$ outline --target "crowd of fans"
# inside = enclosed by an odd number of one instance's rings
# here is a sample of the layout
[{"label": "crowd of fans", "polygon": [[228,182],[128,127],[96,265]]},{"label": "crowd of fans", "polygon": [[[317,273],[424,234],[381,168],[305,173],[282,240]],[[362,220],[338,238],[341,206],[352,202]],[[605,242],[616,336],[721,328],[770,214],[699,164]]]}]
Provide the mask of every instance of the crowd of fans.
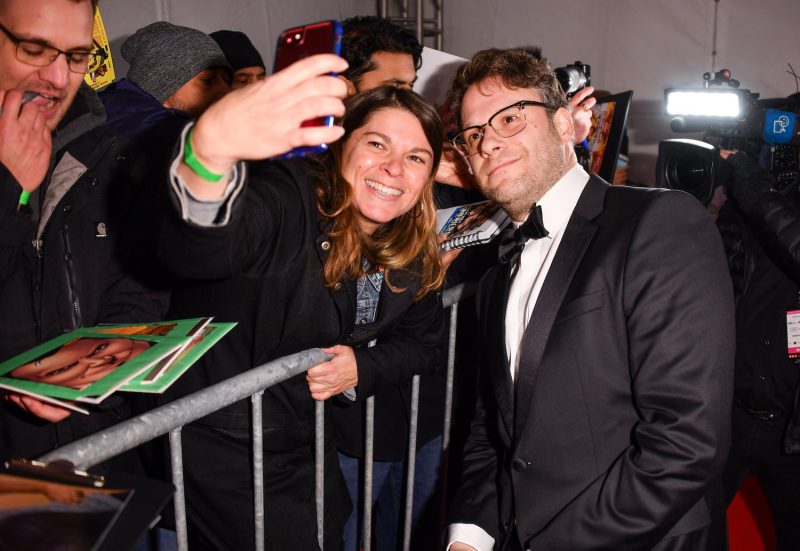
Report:
[{"label": "crowd of fans", "polygon": [[[332,358],[264,392],[264,495],[271,511],[265,520],[270,549],[318,549],[313,467],[315,403],[326,403],[324,548],[358,551],[362,534],[363,402],[376,396],[373,501],[377,549],[397,549],[412,377],[422,375],[413,513],[413,549],[475,549],[723,549],[724,507],[747,470],[749,447],[736,445],[721,483],[729,446],[735,343],[733,292],[719,234],[698,203],[679,193],[609,186],[577,165],[573,145],[584,141],[591,123],[591,86],[567,101],[547,62],[524,48],[479,51],[457,74],[445,114],[413,91],[423,47],[408,31],[375,16],[356,17],[343,21],[342,56],[313,56],[267,78],[263,59],[245,34],[224,29],[211,34],[161,21],[145,26],[124,41],[120,52],[129,65],[128,75],[98,93],[82,83],[93,49],[91,0],[0,0],[0,361],[67,331],[97,324],[211,317],[238,325],[161,397],[112,396],[85,416],[22,394],[6,393],[0,420],[0,458],[35,457],[144,411],[293,352],[321,346]],[[191,549],[255,549],[249,403],[241,401],[184,427],[182,435]],[[478,398],[473,421],[456,420],[466,434],[447,535],[440,534],[445,322],[441,302],[442,287],[484,275],[475,318],[467,328],[476,373],[462,393]],[[740,383],[738,356],[734,428],[757,433],[760,420],[767,424],[770,449],[756,465],[772,490],[770,494],[782,547],[797,546],[798,459],[778,449],[796,401],[797,370],[772,373],[773,395]],[[747,243],[765,260],[771,248],[740,227],[725,240],[730,263],[745,271],[736,288],[739,306],[760,304],[775,285],[748,283],[769,276],[782,287],[771,309],[796,307],[793,236],[778,239],[776,265],[742,264],[735,254]],[[442,254],[435,233],[435,209],[486,198],[501,204],[514,223],[497,244]],[[126,452],[100,468],[157,474],[164,469],[158,449]],[[728,229],[758,210],[753,191],[731,196],[743,210],[721,218]],[[324,155],[282,159],[294,147],[331,144]],[[311,127],[303,121],[335,114],[332,127]],[[442,117],[455,132],[446,140]],[[743,153],[731,158],[742,173]],[[767,476],[779,464],[781,479]]]}]

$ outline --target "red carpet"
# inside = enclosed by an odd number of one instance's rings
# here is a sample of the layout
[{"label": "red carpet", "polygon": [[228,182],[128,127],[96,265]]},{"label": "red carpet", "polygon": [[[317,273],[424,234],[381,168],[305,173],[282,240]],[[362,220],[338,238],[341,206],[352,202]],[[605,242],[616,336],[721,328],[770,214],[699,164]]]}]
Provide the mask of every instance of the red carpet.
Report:
[{"label": "red carpet", "polygon": [[743,483],[727,511],[729,542],[729,551],[774,551],[776,547],[774,530],[768,505],[760,486],[756,479],[750,475]]}]

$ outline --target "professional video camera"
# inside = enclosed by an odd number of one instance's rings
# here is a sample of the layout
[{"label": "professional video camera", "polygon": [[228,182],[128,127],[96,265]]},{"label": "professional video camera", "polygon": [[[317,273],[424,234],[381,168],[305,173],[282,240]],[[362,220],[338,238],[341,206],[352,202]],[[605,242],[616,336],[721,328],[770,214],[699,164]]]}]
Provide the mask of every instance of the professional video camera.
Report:
[{"label": "professional video camera", "polygon": [[759,99],[759,94],[744,89],[738,90],[739,82],[732,78],[729,70],[723,70],[713,74],[704,73],[704,89],[665,89],[667,113],[674,116],[670,125],[674,132],[705,132],[704,142],[684,138],[660,141],[657,165],[657,186],[686,191],[708,205],[715,189],[729,178],[729,171],[717,152],[720,148],[744,150],[758,156],[760,166],[775,175],[777,189],[784,191],[797,188],[800,183],[800,125],[797,120],[800,113],[800,99],[794,97],[774,99]]},{"label": "professional video camera", "polygon": [[585,64],[580,61],[576,61],[575,63],[567,66],[553,69],[560,86],[569,99],[577,92],[591,84],[591,67],[587,64]]}]

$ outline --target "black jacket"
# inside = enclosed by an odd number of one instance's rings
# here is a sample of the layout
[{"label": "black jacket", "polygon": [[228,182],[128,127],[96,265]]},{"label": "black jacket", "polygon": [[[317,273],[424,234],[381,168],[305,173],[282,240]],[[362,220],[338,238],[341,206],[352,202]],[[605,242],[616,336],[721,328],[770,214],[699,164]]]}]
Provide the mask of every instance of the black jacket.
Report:
[{"label": "black jacket", "polygon": [[[105,120],[105,111],[95,92],[84,86],[53,136],[55,154],[45,181],[31,197],[30,211],[18,213],[16,208],[21,188],[7,170],[0,165],[0,360],[8,358],[67,331],[108,322],[137,322],[161,319],[168,302],[167,293],[150,288],[146,254],[129,254],[148,235],[146,215],[136,209],[144,198],[146,166],[127,141],[102,126]],[[6,403],[0,417],[0,457],[37,455],[116,422],[125,415],[127,406],[112,397],[103,409],[88,416],[76,414],[57,424],[41,421]]]},{"label": "black jacket", "polygon": [[[355,281],[349,280],[331,290],[323,284],[322,269],[330,248],[324,222],[319,213],[311,180],[299,162],[275,161],[249,165],[249,182],[235,201],[230,224],[204,229],[171,217],[160,238],[162,261],[187,283],[174,293],[170,316],[175,317],[213,315],[217,321],[237,321],[238,325],[175,384],[170,396],[186,394],[282,356],[315,347],[343,344],[355,346],[358,369],[358,402],[371,395],[408,381],[413,375],[436,367],[443,319],[439,294],[430,294],[419,301],[412,300],[418,288],[418,278],[407,272],[394,273],[393,284],[406,290],[394,294],[384,283],[376,323],[355,326]],[[264,396],[265,449],[281,452],[313,443],[314,407],[304,374],[268,389]],[[226,429],[246,430],[249,425],[248,403],[241,402],[204,418],[203,423]],[[379,345],[369,348],[363,347],[377,336]]]},{"label": "black jacket", "polygon": [[[763,320],[776,328],[772,340],[781,347],[782,362],[786,362],[785,310],[796,302],[800,284],[800,199],[795,191],[783,195],[772,189],[770,175],[758,167],[753,159],[741,152],[728,158],[734,169],[734,178],[726,188],[729,200],[723,208],[717,223],[723,238],[737,302],[737,321],[754,316],[747,307],[744,298],[754,293],[770,294],[775,292],[774,282],[768,283],[757,275],[756,269],[759,262],[783,281],[781,288],[789,288],[789,304],[773,309],[775,319]],[[794,400],[784,400],[783,409],[792,413],[785,439],[786,453],[800,453],[800,386],[793,390]],[[737,359],[750,346],[747,340],[751,336],[739,333],[737,337]],[[791,375],[797,368],[793,366],[783,368]],[[740,372],[737,365],[737,379]],[[763,349],[759,341],[757,347]]]}]

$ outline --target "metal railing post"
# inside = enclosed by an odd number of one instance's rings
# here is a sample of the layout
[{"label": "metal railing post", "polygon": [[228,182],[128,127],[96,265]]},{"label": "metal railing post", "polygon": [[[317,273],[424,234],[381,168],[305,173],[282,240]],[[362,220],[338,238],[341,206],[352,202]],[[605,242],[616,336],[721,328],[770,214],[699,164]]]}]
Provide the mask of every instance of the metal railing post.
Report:
[{"label": "metal railing post", "polygon": [[365,448],[363,460],[364,472],[364,488],[362,504],[363,508],[362,533],[362,551],[371,551],[372,515],[373,467],[374,447],[374,396],[370,396],[366,401],[365,426]]},{"label": "metal railing post", "polygon": [[413,510],[413,499],[417,444],[417,436],[419,405],[420,375],[414,375],[412,378],[412,384],[411,407],[409,425],[409,440],[407,460],[407,464],[404,523],[403,538],[403,551],[409,551],[411,542],[411,534]]},{"label": "metal railing post", "polygon": [[458,302],[450,306],[450,323],[448,341],[447,370],[445,404],[442,448],[444,453],[449,449],[450,432],[452,421],[455,357],[457,328]]},{"label": "metal railing post", "polygon": [[171,459],[172,477],[175,488],[174,503],[174,509],[178,547],[179,551],[188,551],[187,519],[185,501],[185,490],[183,473],[181,430],[183,428],[179,427],[169,432],[169,438]]},{"label": "metal railing post", "polygon": [[254,518],[255,546],[257,551],[265,551],[265,526],[264,479],[263,456],[263,390],[251,395],[252,413],[253,478],[254,502]]},{"label": "metal railing post", "polygon": [[325,475],[324,471],[325,465],[325,401],[317,401],[315,405],[315,493],[317,516],[317,533],[318,543],[321,551],[324,551],[324,493]]}]

